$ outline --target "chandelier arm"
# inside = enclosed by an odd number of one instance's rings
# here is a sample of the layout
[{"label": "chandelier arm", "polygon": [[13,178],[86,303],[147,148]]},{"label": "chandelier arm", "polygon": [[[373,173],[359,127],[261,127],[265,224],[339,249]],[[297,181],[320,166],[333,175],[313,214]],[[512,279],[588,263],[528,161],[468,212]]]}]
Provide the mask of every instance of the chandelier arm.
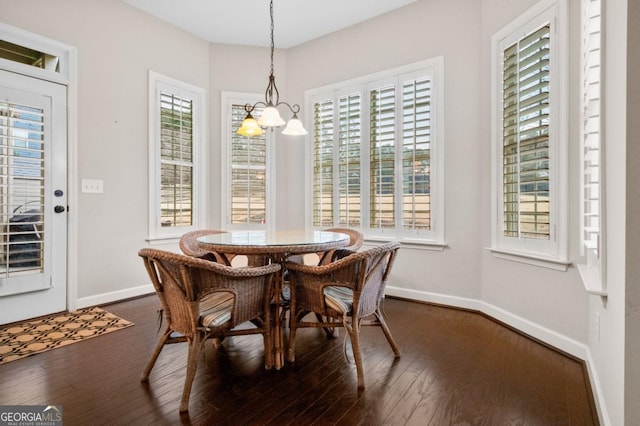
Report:
[{"label": "chandelier arm", "polygon": [[300,108],[299,104],[294,104],[293,106],[290,104],[284,101],[280,102],[279,102],[274,106],[286,105],[294,115],[297,115],[298,112],[300,112]]},{"label": "chandelier arm", "polygon": [[262,101],[258,101],[252,105],[248,103],[245,104],[244,107],[245,112],[250,113],[257,107],[261,105],[265,107],[268,105],[266,103]]}]

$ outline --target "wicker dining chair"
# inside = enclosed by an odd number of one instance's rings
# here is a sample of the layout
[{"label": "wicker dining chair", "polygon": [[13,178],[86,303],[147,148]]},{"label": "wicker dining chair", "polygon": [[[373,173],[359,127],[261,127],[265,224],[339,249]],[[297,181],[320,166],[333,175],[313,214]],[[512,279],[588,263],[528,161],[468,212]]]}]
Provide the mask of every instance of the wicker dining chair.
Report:
[{"label": "wicker dining chair", "polygon": [[[202,236],[225,233],[227,231],[210,229],[202,229],[188,232],[182,235],[179,242],[179,247],[185,255],[218,262],[230,266],[232,261],[236,255],[228,253],[220,253],[207,250],[198,244],[197,239]],[[268,257],[264,255],[247,255],[247,266],[262,266],[269,263]]]},{"label": "wicker dining chair", "polygon": [[[306,265],[294,262],[286,262],[284,266],[288,269],[291,281],[290,324],[288,359],[291,363],[295,361],[295,339],[298,328],[309,327],[331,329],[335,327],[344,327],[351,342],[354,360],[356,365],[358,387],[363,389],[365,384],[360,346],[360,326],[380,326],[396,358],[401,355],[381,312],[381,303],[384,297],[385,285],[400,243],[392,242],[360,252],[338,249],[334,252],[333,263],[317,266]],[[318,321],[305,321],[304,317],[311,312]],[[346,350],[346,335],[345,337],[345,354]]]},{"label": "wicker dining chair", "polygon": [[[264,342],[265,368],[270,369],[273,364],[270,303],[273,280],[277,271],[281,268],[280,264],[275,264],[252,268],[234,268],[214,262],[156,249],[146,248],[139,251],[161,304],[167,325],[143,372],[141,380],[147,381],[158,357],[165,344],[185,342],[189,344],[187,367],[184,387],[179,409],[183,412],[188,410],[190,391],[204,343],[208,338],[220,338],[242,334],[262,334]],[[256,327],[236,329],[237,325],[252,321]]]},{"label": "wicker dining chair", "polygon": [[[362,246],[364,241],[364,237],[362,233],[354,229],[346,228],[331,228],[322,230],[328,232],[342,233],[348,235],[350,239],[349,244],[342,248],[353,251],[358,251]],[[319,261],[318,265],[322,265],[330,263],[335,250],[331,250],[323,253],[318,253]]]},{"label": "wicker dining chair", "polygon": [[[348,245],[341,248],[353,251],[360,249],[364,241],[364,237],[362,233],[354,229],[346,228],[330,228],[328,229],[322,229],[323,232],[343,233],[349,236],[349,241]],[[323,265],[331,262],[335,249],[314,253],[317,257],[317,265]],[[289,257],[288,260],[292,262],[305,263],[305,255],[295,255]],[[306,262],[309,263],[310,259]]]}]

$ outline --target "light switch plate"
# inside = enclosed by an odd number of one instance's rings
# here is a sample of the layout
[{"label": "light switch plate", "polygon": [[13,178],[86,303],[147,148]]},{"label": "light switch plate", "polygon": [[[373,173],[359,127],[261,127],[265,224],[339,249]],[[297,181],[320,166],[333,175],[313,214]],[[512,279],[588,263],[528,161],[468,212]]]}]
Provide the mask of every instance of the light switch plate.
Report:
[{"label": "light switch plate", "polygon": [[104,191],[103,184],[103,180],[89,179],[82,179],[81,185],[81,189],[82,193],[103,193]]}]

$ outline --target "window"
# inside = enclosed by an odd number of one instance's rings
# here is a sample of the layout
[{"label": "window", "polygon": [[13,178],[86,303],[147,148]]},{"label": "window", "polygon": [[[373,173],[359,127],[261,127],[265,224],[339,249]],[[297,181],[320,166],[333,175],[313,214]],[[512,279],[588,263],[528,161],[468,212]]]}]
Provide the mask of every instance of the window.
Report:
[{"label": "window", "polygon": [[313,227],[346,227],[363,229],[369,239],[399,239],[403,241],[439,245],[444,244],[444,218],[442,166],[443,160],[440,146],[443,142],[442,129],[442,97],[443,59],[439,57],[427,61],[307,92],[307,108],[311,111],[313,147],[311,160],[312,165],[310,179],[312,188],[310,221]]},{"label": "window", "polygon": [[493,249],[564,263],[567,257],[566,242],[567,147],[565,93],[564,61],[559,52],[566,52],[559,45],[564,42],[558,2],[541,2],[509,26],[493,37],[494,59],[495,63],[493,87],[495,95],[494,124],[494,216]]},{"label": "window", "polygon": [[199,227],[199,194],[201,147],[204,133],[202,116],[204,108],[204,93],[202,89],[150,72],[149,77],[150,91],[150,181],[152,185],[150,192],[150,239],[179,237],[185,232]]},{"label": "window", "polygon": [[[266,229],[274,225],[274,216],[272,210],[274,196],[270,179],[272,167],[270,163],[274,157],[271,151],[273,132],[267,131],[260,137],[247,137],[236,134],[246,116],[245,103],[253,104],[262,98],[258,95],[224,92],[222,96],[222,156],[223,160],[222,199],[222,223],[227,228],[258,229]],[[259,116],[261,112],[257,107],[253,114]]]},{"label": "window", "polygon": [[603,150],[601,101],[602,95],[602,49],[601,45],[602,23],[602,0],[582,0],[582,112],[581,153],[582,171],[581,238],[584,262],[578,266],[583,281],[588,291],[597,294],[605,294],[605,269],[603,221],[603,207],[604,189],[602,167]]},{"label": "window", "polygon": [[47,70],[58,73],[60,72],[60,58],[51,54],[32,49],[21,45],[15,44],[5,40],[0,40],[0,58],[26,65]]}]

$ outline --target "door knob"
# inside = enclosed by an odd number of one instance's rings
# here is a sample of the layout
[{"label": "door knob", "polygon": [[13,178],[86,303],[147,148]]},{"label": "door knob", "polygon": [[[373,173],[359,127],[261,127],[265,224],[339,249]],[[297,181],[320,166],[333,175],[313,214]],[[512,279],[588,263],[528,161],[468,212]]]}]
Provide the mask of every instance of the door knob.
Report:
[{"label": "door knob", "polygon": [[66,209],[65,207],[61,205],[58,205],[54,207],[54,211],[57,213],[61,213],[65,211]]}]

